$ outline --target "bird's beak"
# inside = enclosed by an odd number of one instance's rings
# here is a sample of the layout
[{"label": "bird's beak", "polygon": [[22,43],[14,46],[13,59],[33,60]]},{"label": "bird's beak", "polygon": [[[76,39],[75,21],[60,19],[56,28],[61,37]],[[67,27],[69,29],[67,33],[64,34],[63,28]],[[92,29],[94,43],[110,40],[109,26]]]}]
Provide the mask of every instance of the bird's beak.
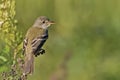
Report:
[{"label": "bird's beak", "polygon": [[55,24],[55,22],[53,21],[49,21],[49,24]]}]

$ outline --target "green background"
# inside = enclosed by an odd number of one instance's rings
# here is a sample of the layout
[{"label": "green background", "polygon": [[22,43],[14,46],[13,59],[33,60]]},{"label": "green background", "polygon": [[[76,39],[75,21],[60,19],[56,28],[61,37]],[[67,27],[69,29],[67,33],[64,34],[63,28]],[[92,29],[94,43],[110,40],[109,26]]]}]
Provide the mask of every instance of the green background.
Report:
[{"label": "green background", "polygon": [[[49,38],[46,43],[45,42],[44,49],[46,50],[46,54],[41,56],[37,57],[35,61],[35,71],[33,75],[29,76],[29,80],[116,80],[120,80],[120,26],[120,0],[16,0],[16,18],[18,21],[18,31],[23,32],[24,36],[29,27],[31,27],[37,17],[43,15],[48,17],[56,22],[56,24],[50,27],[49,30]],[[66,62],[64,57],[67,53],[70,57],[71,58],[67,61]],[[57,79],[50,79],[51,77],[52,76],[59,78]],[[59,66],[63,63],[64,67]]]}]

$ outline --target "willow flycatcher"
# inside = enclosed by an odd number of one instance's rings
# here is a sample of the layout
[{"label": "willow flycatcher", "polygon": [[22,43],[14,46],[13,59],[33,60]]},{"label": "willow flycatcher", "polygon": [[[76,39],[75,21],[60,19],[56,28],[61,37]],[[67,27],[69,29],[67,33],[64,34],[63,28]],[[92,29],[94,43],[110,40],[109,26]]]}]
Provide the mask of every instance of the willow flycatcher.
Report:
[{"label": "willow flycatcher", "polygon": [[33,73],[34,69],[34,56],[36,56],[40,54],[42,54],[46,51],[43,49],[42,48],[42,47],[48,38],[48,27],[52,24],[54,24],[54,22],[49,20],[46,16],[40,16],[40,18],[39,16],[35,22],[32,27],[29,28],[26,34],[23,44],[23,50],[25,58],[24,60],[25,64],[24,62],[23,73],[24,75],[31,74]]}]

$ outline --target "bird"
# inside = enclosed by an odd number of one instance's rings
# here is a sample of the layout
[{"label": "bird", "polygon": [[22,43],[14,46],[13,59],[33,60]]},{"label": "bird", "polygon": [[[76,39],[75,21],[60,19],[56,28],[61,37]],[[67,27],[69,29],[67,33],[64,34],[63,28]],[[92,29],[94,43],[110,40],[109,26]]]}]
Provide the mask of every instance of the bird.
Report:
[{"label": "bird", "polygon": [[42,47],[48,38],[48,27],[52,25],[50,24],[55,24],[55,22],[50,20],[45,16],[42,16],[38,17],[32,26],[32,27],[29,28],[25,36],[23,43],[23,50],[24,60],[23,75],[33,74],[34,70],[34,57],[36,57],[41,54],[45,53],[45,51],[46,50],[42,49]]}]

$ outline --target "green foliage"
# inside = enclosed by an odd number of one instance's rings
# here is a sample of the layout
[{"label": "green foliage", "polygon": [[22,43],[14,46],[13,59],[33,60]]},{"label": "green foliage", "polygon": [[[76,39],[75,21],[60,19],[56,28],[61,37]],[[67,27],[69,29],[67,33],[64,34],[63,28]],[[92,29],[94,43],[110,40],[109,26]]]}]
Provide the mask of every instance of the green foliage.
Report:
[{"label": "green foliage", "polygon": [[[21,50],[21,45],[22,37],[21,33],[17,31],[17,25],[16,27],[17,21],[16,19],[15,21],[15,13],[16,15],[15,8],[15,0],[2,0],[0,3],[0,45],[1,43],[0,48],[0,72],[3,72],[4,75],[4,73],[7,74],[5,71],[11,72],[11,66],[17,63],[15,63],[16,61],[16,56],[17,58]],[[7,79],[7,77],[11,79],[9,80],[11,80],[12,76],[9,75],[5,75],[7,76],[3,76]]]}]

